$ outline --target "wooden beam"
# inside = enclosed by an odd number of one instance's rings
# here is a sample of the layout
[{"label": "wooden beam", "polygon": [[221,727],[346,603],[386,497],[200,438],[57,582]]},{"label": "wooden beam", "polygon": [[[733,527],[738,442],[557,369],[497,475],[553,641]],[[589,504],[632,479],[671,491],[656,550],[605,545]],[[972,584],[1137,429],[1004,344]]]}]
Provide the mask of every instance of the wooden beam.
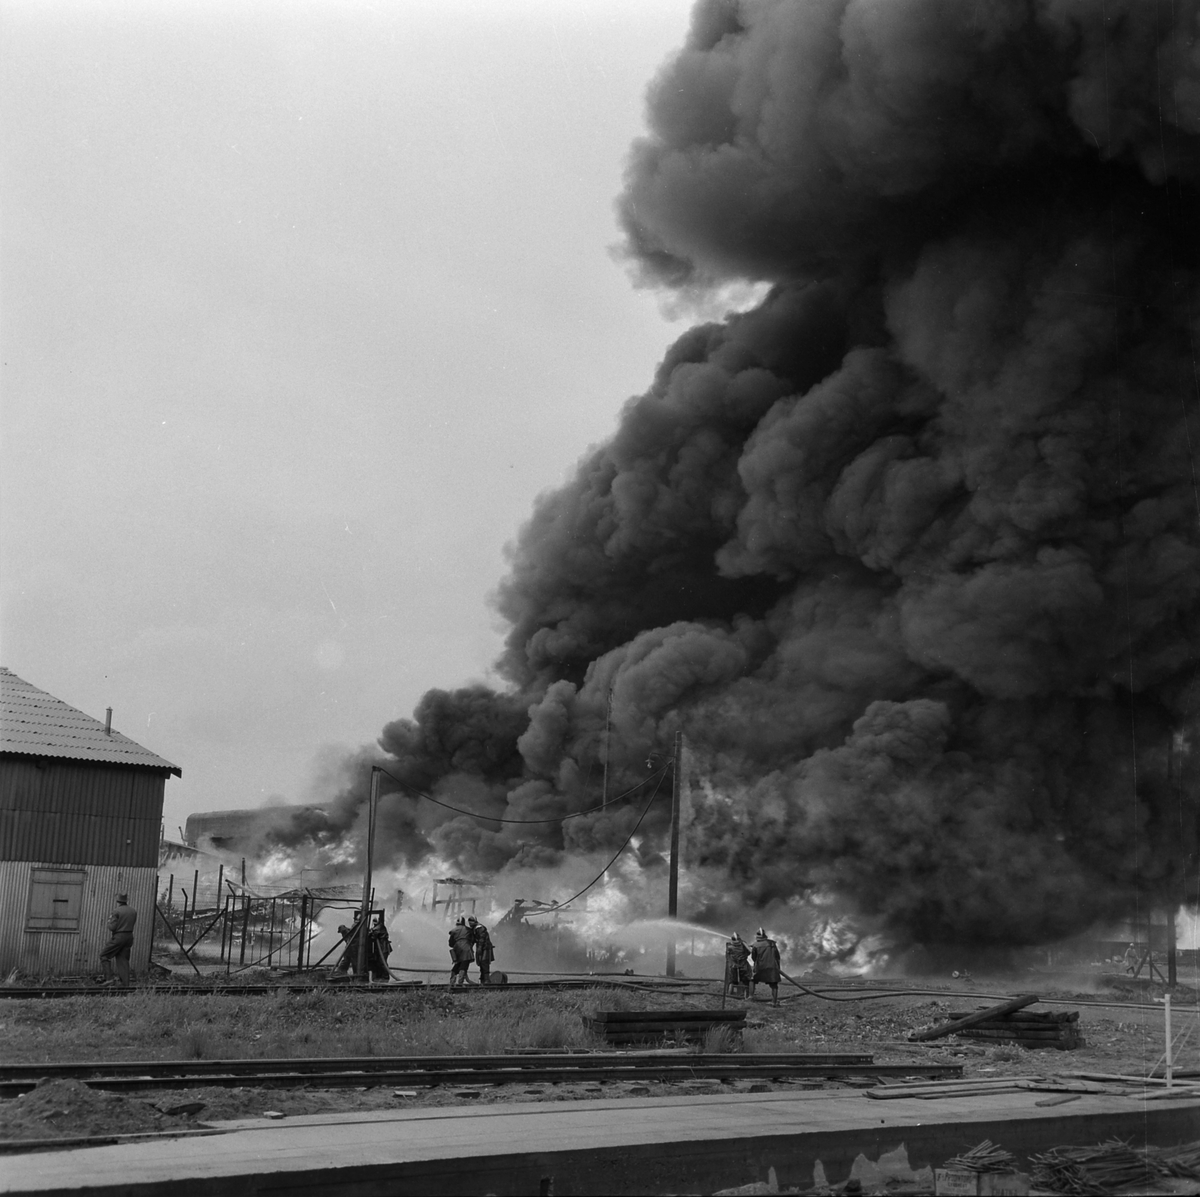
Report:
[{"label": "wooden beam", "polygon": [[1033,1004],[1040,1000],[1038,995],[1026,995],[983,1010],[964,1018],[956,1020],[919,1032],[915,1032],[909,1035],[909,1041],[918,1042],[931,1040],[954,1034],[961,1030],[1004,1015]]}]

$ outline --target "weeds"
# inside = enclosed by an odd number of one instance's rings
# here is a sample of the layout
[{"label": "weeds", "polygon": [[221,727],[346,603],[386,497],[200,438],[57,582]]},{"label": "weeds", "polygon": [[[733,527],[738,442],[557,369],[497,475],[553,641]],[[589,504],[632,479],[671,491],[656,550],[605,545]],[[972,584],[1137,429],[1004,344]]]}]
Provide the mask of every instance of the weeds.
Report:
[{"label": "weeds", "polygon": [[215,1059],[213,1036],[208,1027],[187,1023],[176,1039],[176,1049],[178,1058],[185,1060]]},{"label": "weeds", "polygon": [[739,1050],[741,1037],[727,1026],[718,1024],[709,1028],[704,1037],[702,1044],[702,1051],[706,1054],[725,1054]]},{"label": "weeds", "polygon": [[11,1062],[96,1059],[131,1060],[485,1054],[533,1048],[564,1050],[597,1046],[598,1040],[583,1026],[582,1012],[629,1007],[627,994],[599,988],[582,994],[521,991],[464,996],[447,994],[444,990],[370,994],[279,992],[265,997],[191,993],[139,993],[117,996],[87,996],[15,1003],[0,1038],[0,1051]]}]

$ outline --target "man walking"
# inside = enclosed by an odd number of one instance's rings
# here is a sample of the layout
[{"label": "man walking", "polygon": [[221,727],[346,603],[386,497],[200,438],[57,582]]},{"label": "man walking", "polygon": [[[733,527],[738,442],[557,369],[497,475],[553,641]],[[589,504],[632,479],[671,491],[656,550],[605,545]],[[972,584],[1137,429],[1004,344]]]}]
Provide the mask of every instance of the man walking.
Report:
[{"label": "man walking", "polygon": [[490,966],[495,957],[494,948],[487,928],[473,916],[468,919],[468,924],[474,942],[475,960],[478,965],[480,973],[480,983],[486,985],[490,983]]},{"label": "man walking", "polygon": [[[118,984],[122,987],[128,987],[130,979],[130,956],[137,916],[136,910],[128,905],[128,894],[119,892],[116,896],[116,907],[107,922],[107,928],[110,933],[110,940],[100,953],[101,966],[105,985]],[[114,962],[116,969],[116,977],[112,976]]]},{"label": "man walking", "polygon": [[780,970],[781,966],[780,955],[777,945],[767,937],[765,929],[759,927],[751,952],[753,967],[753,977],[750,994],[752,1000],[757,983],[764,983],[770,987],[774,1006],[779,1006],[778,988],[780,980]]}]

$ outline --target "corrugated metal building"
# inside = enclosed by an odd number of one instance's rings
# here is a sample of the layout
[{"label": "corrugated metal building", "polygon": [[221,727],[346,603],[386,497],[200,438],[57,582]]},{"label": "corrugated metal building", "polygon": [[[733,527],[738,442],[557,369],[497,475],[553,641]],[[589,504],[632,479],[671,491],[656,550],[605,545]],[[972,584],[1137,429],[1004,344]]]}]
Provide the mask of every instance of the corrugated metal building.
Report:
[{"label": "corrugated metal building", "polygon": [[181,770],[128,738],[0,667],[0,973],[15,969],[38,976],[98,971],[100,950],[108,938],[106,922],[118,891],[128,892],[130,904],[140,913],[131,962],[134,973],[144,972],[149,962],[164,789],[168,775],[181,776]]}]

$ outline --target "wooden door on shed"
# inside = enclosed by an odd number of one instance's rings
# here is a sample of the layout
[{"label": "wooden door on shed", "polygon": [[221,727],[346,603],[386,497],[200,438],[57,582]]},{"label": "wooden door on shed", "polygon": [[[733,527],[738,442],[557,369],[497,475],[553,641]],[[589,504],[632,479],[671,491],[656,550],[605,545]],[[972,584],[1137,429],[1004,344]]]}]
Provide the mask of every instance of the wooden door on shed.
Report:
[{"label": "wooden door on shed", "polygon": [[26,924],[26,931],[46,931],[79,932],[85,870],[50,869],[34,867],[31,871],[28,913]]}]

